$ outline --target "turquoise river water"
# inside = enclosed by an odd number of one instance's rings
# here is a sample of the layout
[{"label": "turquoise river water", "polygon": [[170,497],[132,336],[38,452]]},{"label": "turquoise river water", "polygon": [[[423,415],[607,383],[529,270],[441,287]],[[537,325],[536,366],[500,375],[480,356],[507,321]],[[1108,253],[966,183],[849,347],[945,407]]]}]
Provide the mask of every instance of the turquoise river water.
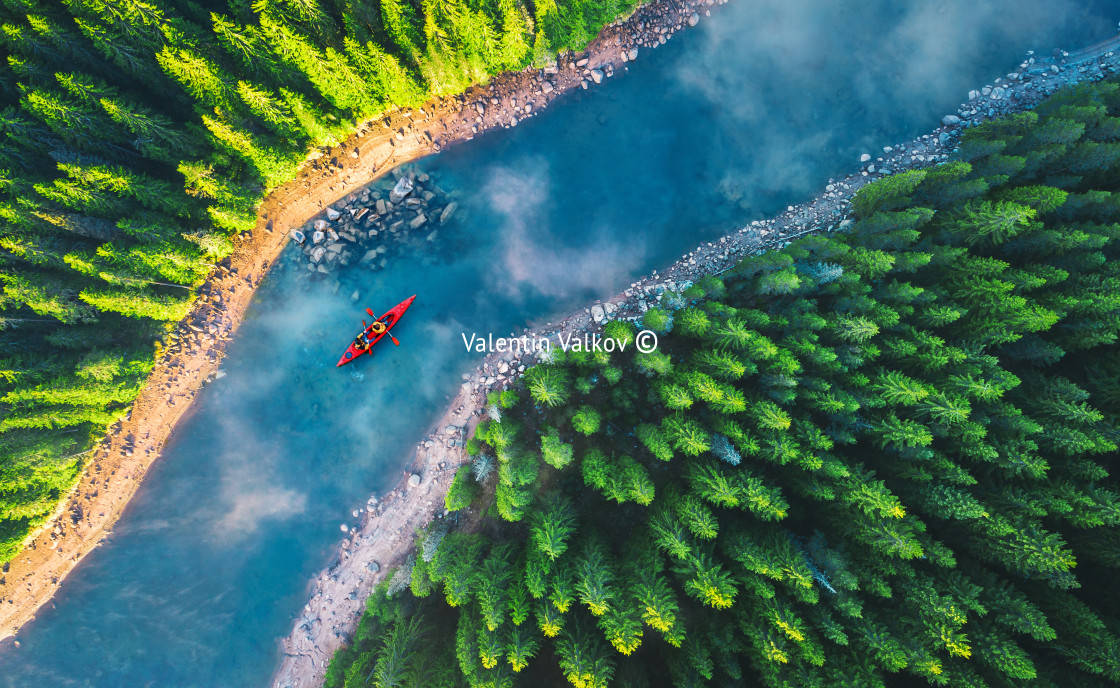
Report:
[{"label": "turquoise river water", "polygon": [[[507,333],[534,322],[559,318],[590,300],[615,294],[640,275],[661,267],[700,243],[801,201],[856,166],[860,155],[929,131],[973,89],[1012,69],[1030,49],[1075,48],[1112,36],[1120,13],[1111,2],[1074,0],[827,0],[733,0],[704,21],[592,90],[574,93],[513,129],[496,131],[411,166],[458,194],[462,209],[427,252],[397,259],[376,273],[355,264],[340,273],[337,294],[324,282],[310,283],[286,260],[266,280],[228,353],[225,376],[202,391],[110,538],[72,573],[55,598],[17,637],[0,643],[0,687],[265,686],[279,658],[278,644],[305,603],[307,581],[333,556],[352,511],[398,480],[413,448],[442,411],[479,354],[467,354],[460,333]],[[368,304],[379,312],[415,292],[418,300],[396,330],[401,348],[382,344],[374,357],[337,370],[334,365]]]}]

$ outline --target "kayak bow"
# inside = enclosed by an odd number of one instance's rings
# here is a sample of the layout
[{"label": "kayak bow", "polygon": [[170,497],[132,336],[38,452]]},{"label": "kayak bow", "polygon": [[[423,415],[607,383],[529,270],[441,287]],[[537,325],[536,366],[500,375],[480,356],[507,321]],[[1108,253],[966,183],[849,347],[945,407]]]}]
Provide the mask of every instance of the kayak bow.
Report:
[{"label": "kayak bow", "polygon": [[373,333],[373,323],[365,329],[365,333],[370,343],[370,349],[358,348],[353,340],[335,366],[340,367],[369,352],[373,346],[379,342],[399,320],[415,299],[415,295],[413,295],[384,314],[379,320],[386,328],[380,333]]}]

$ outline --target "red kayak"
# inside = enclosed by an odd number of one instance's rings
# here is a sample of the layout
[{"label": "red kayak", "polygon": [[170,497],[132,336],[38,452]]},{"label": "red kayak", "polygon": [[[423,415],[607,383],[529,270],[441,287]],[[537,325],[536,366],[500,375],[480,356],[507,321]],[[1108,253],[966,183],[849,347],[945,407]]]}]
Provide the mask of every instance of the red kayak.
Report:
[{"label": "red kayak", "polygon": [[[413,295],[384,314],[379,320],[365,328],[364,333],[369,342],[369,347],[362,347],[357,337],[349,346],[336,365],[336,368],[349,363],[363,354],[370,352],[373,346],[379,342],[399,320],[415,299],[415,295]],[[380,322],[386,327],[379,334],[373,331],[376,322]],[[373,313],[367,309],[368,312]]]}]

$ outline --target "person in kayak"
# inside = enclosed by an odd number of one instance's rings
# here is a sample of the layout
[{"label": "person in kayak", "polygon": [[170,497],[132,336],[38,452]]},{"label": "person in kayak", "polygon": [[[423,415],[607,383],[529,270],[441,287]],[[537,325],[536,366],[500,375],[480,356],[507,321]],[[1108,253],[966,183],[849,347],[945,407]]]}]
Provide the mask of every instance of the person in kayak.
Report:
[{"label": "person in kayak", "polygon": [[[355,338],[355,346],[361,350],[369,350],[371,343],[366,331],[364,330]],[[370,326],[369,330],[374,334],[379,335],[385,332],[387,328],[381,321],[376,321]]]}]

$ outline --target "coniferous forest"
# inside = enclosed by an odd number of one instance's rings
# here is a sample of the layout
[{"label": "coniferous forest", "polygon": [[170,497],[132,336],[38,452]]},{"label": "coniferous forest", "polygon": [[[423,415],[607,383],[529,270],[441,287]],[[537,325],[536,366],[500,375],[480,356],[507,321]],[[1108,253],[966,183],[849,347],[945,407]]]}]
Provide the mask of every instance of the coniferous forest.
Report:
[{"label": "coniferous forest", "polygon": [[289,179],[312,148],[342,141],[362,120],[395,106],[414,106],[430,96],[454,93],[499,72],[547,62],[560,50],[582,48],[603,25],[633,6],[630,0],[581,0],[527,3],[519,0],[270,0],[203,4],[177,0],[5,0],[0,7],[0,427],[0,563],[14,557],[23,538],[50,513],[79,475],[82,455],[129,406],[152,368],[158,338],[187,312],[197,288],[216,262],[233,251],[232,235],[252,228],[263,193]]},{"label": "coniferous forest", "polygon": [[884,178],[857,193],[851,231],[814,235],[751,258],[678,294],[666,291],[640,324],[663,333],[658,352],[635,353],[633,324],[611,322],[605,335],[630,344],[624,354],[560,353],[528,370],[520,387],[491,397],[493,406],[468,446],[474,462],[458,471],[446,501],[456,525],[438,520],[419,536],[414,558],[376,589],[351,645],[335,655],[327,686],[608,686],[1105,686],[1120,681],[1120,602],[1114,591],[1120,560],[1120,497],[1115,477],[1120,411],[1120,84],[1104,83],[1064,90],[1033,110],[967,130],[955,161]]}]

